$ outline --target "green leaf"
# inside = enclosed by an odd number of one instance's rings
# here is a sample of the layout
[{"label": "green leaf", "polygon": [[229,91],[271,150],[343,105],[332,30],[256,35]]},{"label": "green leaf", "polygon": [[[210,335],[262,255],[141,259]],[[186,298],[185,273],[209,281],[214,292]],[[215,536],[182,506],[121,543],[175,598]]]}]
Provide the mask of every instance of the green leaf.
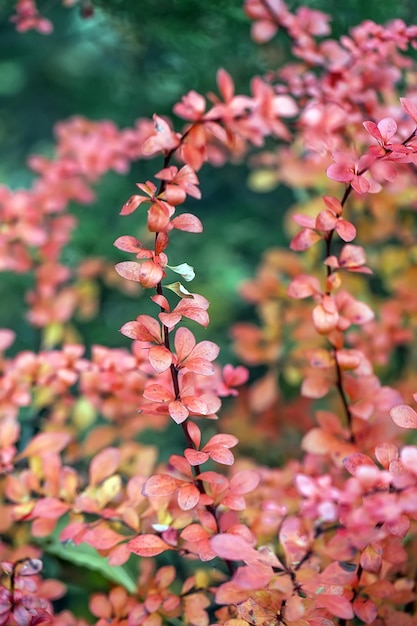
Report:
[{"label": "green leaf", "polygon": [[101,556],[94,548],[87,544],[83,544],[75,545],[70,543],[64,544],[53,542],[44,547],[45,552],[56,556],[61,559],[66,560],[76,565],[84,567],[98,572],[105,578],[126,588],[127,591],[132,594],[137,591],[137,583],[126,570],[121,566],[110,566],[106,558]]},{"label": "green leaf", "polygon": [[171,284],[165,285],[163,286],[168,289],[169,289],[175,293],[181,298],[193,298],[193,294],[188,291],[179,281],[176,282]]},{"label": "green leaf", "polygon": [[195,277],[195,272],[193,267],[186,263],[182,263],[182,264],[175,266],[171,266],[167,265],[168,268],[177,273],[186,281],[188,282],[192,281]]}]

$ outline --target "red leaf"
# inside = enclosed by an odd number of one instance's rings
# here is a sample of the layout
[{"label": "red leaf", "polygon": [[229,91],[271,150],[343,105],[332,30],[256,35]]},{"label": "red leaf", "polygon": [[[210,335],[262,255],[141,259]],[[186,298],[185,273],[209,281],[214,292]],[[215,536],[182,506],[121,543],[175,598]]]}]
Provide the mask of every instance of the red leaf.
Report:
[{"label": "red leaf", "polygon": [[121,459],[121,454],[119,449],[112,447],[110,447],[103,450],[96,455],[91,462],[89,470],[90,480],[90,485],[93,486],[114,474],[117,470]]},{"label": "red leaf", "polygon": [[157,535],[147,534],[143,534],[129,541],[127,545],[132,552],[143,557],[152,557],[160,554],[167,550],[172,550],[173,548],[159,537]]},{"label": "red leaf", "polygon": [[353,604],[353,608],[356,615],[361,620],[366,624],[370,624],[374,622],[377,618],[378,610],[375,604],[372,600],[359,596],[355,598]]},{"label": "red leaf", "polygon": [[417,414],[414,409],[407,405],[397,405],[399,406],[392,407],[390,411],[390,415],[394,422],[400,427],[408,429],[417,428]]},{"label": "red leaf", "polygon": [[201,233],[203,230],[203,226],[201,222],[194,214],[184,213],[174,218],[171,222],[171,224],[173,227],[183,231],[197,233]]},{"label": "red leaf", "polygon": [[149,351],[149,361],[154,370],[158,373],[161,373],[167,370],[170,366],[172,362],[172,353],[164,346],[152,346]]}]

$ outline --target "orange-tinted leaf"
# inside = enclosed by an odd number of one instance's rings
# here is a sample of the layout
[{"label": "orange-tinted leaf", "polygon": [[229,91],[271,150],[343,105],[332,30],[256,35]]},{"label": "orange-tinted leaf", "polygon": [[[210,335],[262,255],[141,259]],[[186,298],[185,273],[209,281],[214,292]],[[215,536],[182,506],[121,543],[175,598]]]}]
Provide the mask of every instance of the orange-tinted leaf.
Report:
[{"label": "orange-tinted leaf", "polygon": [[192,483],[188,483],[183,486],[179,489],[178,496],[178,504],[182,510],[187,511],[192,509],[198,504],[200,496],[200,492],[196,486]]},{"label": "orange-tinted leaf", "polygon": [[19,458],[24,458],[30,456],[40,456],[51,453],[59,453],[67,446],[71,439],[71,437],[68,433],[62,432],[48,432],[44,433],[41,433],[35,436],[24,450],[19,454]]},{"label": "orange-tinted leaf", "polygon": [[407,405],[397,405],[399,406],[392,407],[390,411],[390,415],[394,422],[400,427],[409,429],[413,428],[417,428],[417,414],[415,410],[411,407]]},{"label": "orange-tinted leaf", "polygon": [[160,554],[167,550],[172,550],[173,548],[157,535],[147,534],[143,534],[131,540],[127,544],[131,552],[143,557],[152,557]]},{"label": "orange-tinted leaf", "polygon": [[113,447],[109,447],[99,452],[91,461],[89,471],[90,481],[90,485],[93,486],[97,484],[112,475],[115,474],[120,463],[121,455],[120,450]]}]

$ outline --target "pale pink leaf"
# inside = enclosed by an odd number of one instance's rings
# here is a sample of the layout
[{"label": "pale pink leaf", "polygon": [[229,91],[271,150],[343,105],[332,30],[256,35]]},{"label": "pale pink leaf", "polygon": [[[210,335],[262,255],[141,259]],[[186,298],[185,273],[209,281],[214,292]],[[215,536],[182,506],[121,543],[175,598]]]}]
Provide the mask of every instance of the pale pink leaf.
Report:
[{"label": "pale pink leaf", "polygon": [[392,407],[390,411],[390,415],[394,422],[399,426],[403,428],[410,429],[417,428],[417,414],[415,410],[411,407],[407,405],[397,405],[399,406]]},{"label": "pale pink leaf", "polygon": [[139,263],[132,261],[124,261],[126,262],[121,262],[115,265],[116,272],[122,277],[128,280],[131,280],[136,282],[140,282],[140,272],[141,266]]}]

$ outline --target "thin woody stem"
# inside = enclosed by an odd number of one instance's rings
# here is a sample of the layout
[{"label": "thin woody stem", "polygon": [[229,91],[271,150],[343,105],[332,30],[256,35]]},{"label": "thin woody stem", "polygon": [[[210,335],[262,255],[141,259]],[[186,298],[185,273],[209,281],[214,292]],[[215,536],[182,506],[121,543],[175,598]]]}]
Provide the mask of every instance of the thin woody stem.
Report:
[{"label": "thin woody stem", "polygon": [[[198,121],[190,126],[181,136],[179,146],[171,150],[164,155],[163,169],[169,167],[172,157],[181,145],[194,126],[202,122]],[[175,400],[180,400],[181,396],[179,382],[178,370],[175,364],[171,364],[170,369],[171,378],[175,396]],[[204,484],[199,478],[201,471],[200,465],[198,464],[193,466],[196,486],[202,495],[207,494]],[[169,332],[169,328],[162,322],[164,346],[171,352],[171,346]],[[187,429],[186,420],[181,425],[186,441],[188,447],[197,449]],[[212,514],[217,526],[217,531],[220,532],[220,528],[217,517],[217,509],[213,504],[208,504],[204,506],[208,512]],[[223,559],[231,576],[235,571],[235,566],[233,562],[227,559]],[[157,295],[163,296],[163,285],[161,280],[156,286]],[[164,192],[166,185],[166,181],[162,179],[157,195],[159,196]],[[155,233],[155,247],[156,248],[159,233]]]}]

